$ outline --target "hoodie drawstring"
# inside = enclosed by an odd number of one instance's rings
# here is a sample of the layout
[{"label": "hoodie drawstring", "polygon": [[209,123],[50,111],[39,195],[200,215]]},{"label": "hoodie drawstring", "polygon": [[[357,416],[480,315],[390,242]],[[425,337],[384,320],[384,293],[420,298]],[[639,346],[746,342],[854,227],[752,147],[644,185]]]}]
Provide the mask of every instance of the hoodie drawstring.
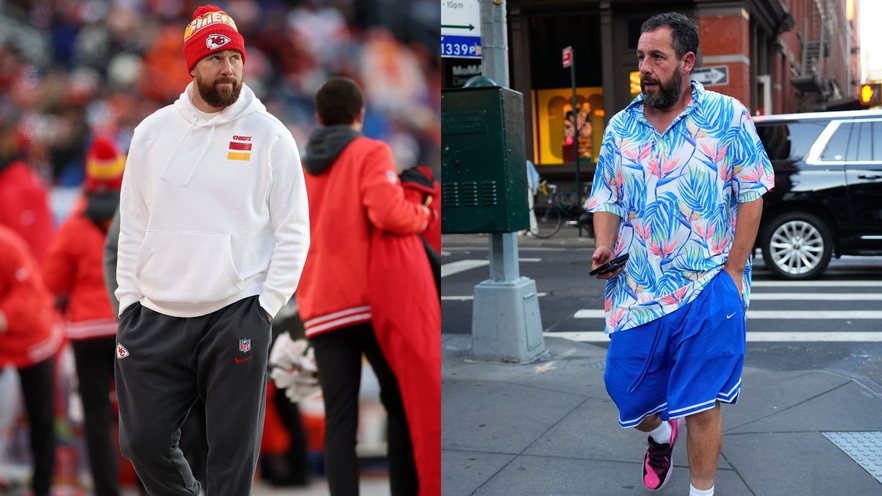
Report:
[{"label": "hoodie drawstring", "polygon": [[628,392],[634,392],[643,380],[651,364],[653,356],[659,343],[663,328],[663,324],[660,323],[655,329],[652,343],[640,372],[637,377],[628,388]]}]

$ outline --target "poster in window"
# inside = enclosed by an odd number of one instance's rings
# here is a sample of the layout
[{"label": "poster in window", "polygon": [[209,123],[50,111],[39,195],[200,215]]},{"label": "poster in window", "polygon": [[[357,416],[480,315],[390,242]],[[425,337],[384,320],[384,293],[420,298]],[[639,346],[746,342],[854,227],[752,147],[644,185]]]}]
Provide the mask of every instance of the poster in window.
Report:
[{"label": "poster in window", "polygon": [[[581,161],[593,161],[596,149],[600,146],[604,126],[603,97],[602,87],[585,87],[577,89],[577,108],[575,112],[572,103],[572,90],[568,88],[540,90],[533,91],[534,105],[534,161],[539,165],[556,165],[573,163],[578,152]],[[578,128],[578,143],[576,143],[576,132]]]}]

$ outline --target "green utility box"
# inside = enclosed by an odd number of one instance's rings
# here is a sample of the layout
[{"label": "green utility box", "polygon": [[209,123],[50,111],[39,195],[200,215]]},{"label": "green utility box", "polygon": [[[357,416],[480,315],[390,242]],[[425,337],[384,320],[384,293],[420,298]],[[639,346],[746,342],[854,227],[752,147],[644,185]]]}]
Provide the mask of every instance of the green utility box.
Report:
[{"label": "green utility box", "polygon": [[441,115],[442,133],[442,161],[441,165],[442,183],[442,233],[469,233],[512,232],[529,228],[524,134],[523,98],[521,93],[495,85],[491,80],[483,79],[493,86],[475,86],[442,91]]}]

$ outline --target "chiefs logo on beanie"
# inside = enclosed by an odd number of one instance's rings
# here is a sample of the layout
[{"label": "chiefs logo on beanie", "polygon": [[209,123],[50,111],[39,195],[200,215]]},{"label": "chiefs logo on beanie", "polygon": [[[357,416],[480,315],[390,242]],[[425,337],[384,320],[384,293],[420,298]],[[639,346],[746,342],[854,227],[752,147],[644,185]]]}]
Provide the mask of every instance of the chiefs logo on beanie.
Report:
[{"label": "chiefs logo on beanie", "polygon": [[85,179],[84,189],[90,193],[113,192],[120,192],[125,161],[125,157],[119,150],[111,139],[102,136],[95,139],[86,156]]},{"label": "chiefs logo on beanie", "polygon": [[190,22],[185,30],[183,52],[186,62],[189,71],[204,57],[216,51],[225,50],[235,50],[241,53],[243,64],[246,57],[244,39],[238,31],[234,20],[225,12],[215,5],[205,5],[196,9]]}]

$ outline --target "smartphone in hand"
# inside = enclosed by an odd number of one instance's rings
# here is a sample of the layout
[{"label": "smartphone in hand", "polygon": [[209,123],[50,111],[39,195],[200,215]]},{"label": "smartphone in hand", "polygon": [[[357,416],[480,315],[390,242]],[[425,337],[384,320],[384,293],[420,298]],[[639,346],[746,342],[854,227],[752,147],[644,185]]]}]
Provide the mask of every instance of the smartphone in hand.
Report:
[{"label": "smartphone in hand", "polygon": [[601,274],[605,274],[613,271],[619,268],[624,266],[629,257],[628,253],[619,256],[608,261],[590,272],[588,276],[593,276]]}]

